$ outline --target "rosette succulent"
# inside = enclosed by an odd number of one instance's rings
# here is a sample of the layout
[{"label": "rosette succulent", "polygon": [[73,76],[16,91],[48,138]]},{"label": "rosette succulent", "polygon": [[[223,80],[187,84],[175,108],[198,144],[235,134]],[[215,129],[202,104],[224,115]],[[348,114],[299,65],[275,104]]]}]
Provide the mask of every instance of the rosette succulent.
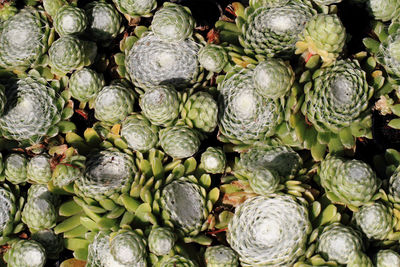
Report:
[{"label": "rosette succulent", "polygon": [[0,129],[1,133],[5,138],[18,141],[22,144],[26,145],[39,143],[45,137],[53,137],[58,133],[59,129],[56,125],[63,119],[68,119],[67,114],[62,113],[64,106],[64,99],[56,97],[56,91],[52,88],[38,80],[31,77],[27,77],[19,80],[6,87],[6,92],[7,102],[5,108],[5,113],[0,118]]},{"label": "rosette succulent", "polygon": [[202,153],[201,158],[201,166],[206,172],[215,174],[218,173],[224,173],[225,171],[226,166],[227,162],[225,153],[224,152],[221,148],[212,147],[208,147],[205,152]]},{"label": "rosette succulent", "polygon": [[159,138],[161,146],[165,152],[170,156],[174,158],[185,158],[193,156],[197,152],[199,148],[200,144],[199,134],[194,130],[186,126],[174,126],[159,130]]},{"label": "rosette succulent", "polygon": [[230,248],[222,245],[218,245],[216,246],[211,246],[206,249],[204,256],[207,267],[235,267],[239,266],[239,262],[237,254]]},{"label": "rosette succulent", "polygon": [[26,168],[27,172],[27,179],[31,182],[35,183],[44,184],[50,181],[52,177],[52,172],[50,162],[50,157],[45,154],[41,154],[43,155],[38,155],[31,158],[27,164]]},{"label": "rosette succulent", "polygon": [[400,168],[397,168],[390,177],[389,182],[388,193],[388,197],[390,201],[398,205],[400,204]]},{"label": "rosette succulent", "polygon": [[169,254],[172,250],[175,244],[177,238],[175,234],[172,229],[165,227],[157,227],[152,229],[148,237],[148,241],[149,251],[154,254],[158,256],[161,256]]},{"label": "rosette succulent", "polygon": [[199,50],[198,55],[198,60],[202,67],[210,72],[219,73],[225,68],[228,63],[228,54],[226,50],[221,46],[213,44],[207,44]]},{"label": "rosette succulent", "polygon": [[168,258],[160,263],[160,267],[197,267],[197,264],[189,259],[179,255],[176,255],[169,258]]},{"label": "rosette succulent", "polygon": [[397,17],[400,13],[400,4],[398,1],[394,0],[365,0],[366,3],[369,11],[373,17],[377,20],[378,20],[385,21],[383,22],[389,21]]},{"label": "rosette succulent", "polygon": [[285,96],[292,86],[294,82],[295,75],[290,65],[282,60],[270,58],[263,61],[256,66],[254,70],[253,79],[254,85],[257,92],[261,95],[266,98],[276,99]]},{"label": "rosette succulent", "polygon": [[217,125],[218,111],[218,107],[217,103],[214,99],[209,93],[205,92],[196,92],[189,97],[183,107],[181,114],[182,118],[189,127],[193,127],[203,132],[208,133],[213,132]]},{"label": "rosette succulent", "polygon": [[149,119],[152,124],[160,126],[170,126],[175,122],[179,115],[179,108],[180,104],[179,97],[177,91],[173,87],[169,86],[159,86],[148,90],[140,97],[139,104],[142,110],[143,115]]},{"label": "rosette succulent", "polygon": [[351,256],[355,253],[361,252],[363,248],[363,243],[360,235],[357,231],[352,228],[348,226],[343,225],[339,223],[334,223],[324,228],[319,238],[318,243],[318,250],[324,258],[329,260],[333,260],[341,264],[347,264],[355,257]]},{"label": "rosette succulent", "polygon": [[12,238],[12,234],[16,234],[22,230],[24,226],[21,222],[21,213],[24,203],[24,198],[20,198],[19,193],[19,188],[17,187],[14,188],[9,186],[8,184],[4,183],[0,188],[0,194],[1,198],[0,205],[0,244],[3,245],[8,242]]},{"label": "rosette succulent", "polygon": [[95,117],[106,124],[112,125],[121,121],[126,118],[129,114],[133,112],[134,105],[135,101],[135,96],[134,91],[123,83],[115,81],[108,86],[103,87],[99,93],[98,93],[94,103]]},{"label": "rosette succulent", "polygon": [[330,156],[321,162],[321,165],[319,171],[319,176],[321,185],[326,191],[328,197],[334,202],[338,202],[346,205],[350,208],[357,210],[357,207],[367,204],[374,200],[381,185],[381,180],[377,178],[375,173],[369,165],[361,161],[353,159],[354,160],[347,160],[334,156]]},{"label": "rosette succulent", "polygon": [[298,39],[298,34],[302,32],[306,23],[316,12],[308,1],[301,1],[292,0],[283,2],[279,5],[273,6],[247,7],[243,14],[239,14],[236,20],[237,27],[241,33],[239,37],[239,42],[244,48],[245,54],[257,54],[269,57],[287,57],[293,55],[295,48],[295,44]]},{"label": "rosette succulent", "polygon": [[96,235],[93,242],[89,246],[88,258],[87,262],[88,266],[132,266],[145,267],[147,254],[146,247],[146,243],[143,237],[134,231],[127,230],[123,230],[116,233],[109,233],[101,231]]},{"label": "rosette succulent", "polygon": [[233,249],[239,256],[240,262],[242,266],[267,266],[292,265],[300,257],[305,253],[307,243],[308,235],[311,231],[311,224],[309,220],[307,208],[293,197],[287,196],[274,195],[269,197],[263,196],[259,196],[248,199],[235,210],[235,214],[229,224],[227,234],[227,240]]},{"label": "rosette succulent", "polygon": [[253,79],[253,70],[243,70],[237,73],[228,73],[224,80],[217,85],[220,92],[218,120],[219,128],[222,135],[222,142],[226,139],[234,143],[251,143],[258,140],[263,140],[275,134],[278,125],[282,122],[283,116],[282,106],[279,100],[273,100],[265,98],[257,92]]},{"label": "rosette succulent", "polygon": [[119,70],[121,75],[132,80],[136,86],[144,90],[161,85],[171,85],[175,87],[184,87],[190,84],[195,84],[202,80],[202,70],[197,58],[197,54],[201,46],[191,39],[174,42],[164,41],[153,33],[146,33],[142,34],[140,39],[133,43],[136,37],[132,37],[123,41],[125,43],[124,47],[125,55],[120,55],[121,59],[116,60],[123,65]]},{"label": "rosette succulent", "polygon": [[132,18],[141,17],[139,16],[147,17],[152,15],[151,12],[153,10],[157,7],[157,1],[155,0],[113,0],[114,3],[119,11],[125,15],[128,19]]},{"label": "rosette succulent", "polygon": [[111,150],[102,150],[89,155],[85,163],[86,168],[83,176],[79,177],[75,182],[77,194],[83,197],[90,197],[96,199],[103,199],[117,192],[123,192],[129,189],[130,186],[136,171],[137,171],[131,156],[122,152]]},{"label": "rosette succulent", "polygon": [[33,267],[44,267],[46,262],[46,255],[45,250],[41,244],[36,241],[32,240],[19,240],[18,242],[14,243],[9,251],[7,251],[5,258],[8,266],[19,267],[24,267],[28,266]]},{"label": "rosette succulent", "polygon": [[70,35],[66,35],[61,37],[52,44],[49,50],[49,54],[50,64],[53,72],[62,76],[75,70],[81,69],[84,67],[92,64],[97,53],[97,47],[95,43],[90,41],[85,41],[81,40],[76,37]]},{"label": "rosette succulent", "polygon": [[60,36],[69,35],[80,34],[84,32],[88,24],[86,15],[84,10],[77,7],[65,5],[58,9],[56,14],[53,19],[54,26],[56,31]]},{"label": "rosette succulent", "polygon": [[55,208],[53,204],[50,200],[43,198],[28,198],[28,200],[24,207],[22,214],[22,220],[29,228],[33,232],[40,230],[46,229],[50,229],[56,225],[57,214]]},{"label": "rosette succulent", "polygon": [[157,146],[158,140],[158,127],[150,123],[144,116],[138,115],[133,115],[128,117],[122,122],[121,129],[121,136],[126,142],[128,147],[133,150],[143,152],[147,151]]},{"label": "rosette succulent", "polygon": [[348,267],[357,267],[361,266],[366,267],[374,267],[374,266],[370,258],[365,254],[361,252],[357,252],[359,253],[354,253],[351,255],[349,260],[347,264]]},{"label": "rosette succulent", "polygon": [[192,16],[189,8],[173,3],[165,2],[162,8],[155,13],[151,25],[151,29],[155,35],[164,41],[175,42],[182,41],[186,39],[192,35],[195,24],[195,21]]},{"label": "rosette succulent", "polygon": [[122,26],[122,19],[120,15],[113,5],[108,3],[104,1],[95,1],[88,4],[84,7],[88,19],[88,23],[87,32],[91,39],[101,42],[102,45],[106,45],[110,41],[116,37],[123,29]]},{"label": "rosette succulent", "polygon": [[400,255],[396,252],[390,249],[385,249],[387,250],[381,250],[376,254],[374,258],[374,262],[376,267],[388,267],[400,265]]},{"label": "rosette succulent", "polygon": [[300,36],[299,40],[296,44],[297,49],[296,52],[298,54],[303,53],[312,55],[317,54],[319,55],[326,65],[331,64],[341,53],[344,47],[346,39],[346,31],[341,21],[337,15],[319,14],[311,18],[308,22]]},{"label": "rosette succulent", "polygon": [[71,93],[72,97],[78,100],[82,103],[89,102],[89,106],[92,106],[94,100],[98,93],[103,87],[105,84],[105,82],[102,74],[100,74],[93,70],[88,68],[84,68],[77,71],[72,74],[69,81],[69,89]]},{"label": "rosette succulent", "polygon": [[0,29],[0,67],[11,70],[18,69],[23,71],[24,70],[39,64],[43,61],[43,56],[47,51],[51,43],[52,38],[49,38],[51,31],[45,14],[41,11],[33,8],[26,8],[21,10],[15,15],[10,18],[3,23]]},{"label": "rosette succulent", "polygon": [[21,154],[13,153],[7,156],[5,160],[4,166],[4,170],[5,178],[10,182],[14,184],[18,184],[25,183],[27,180],[27,165],[28,161],[25,155]]},{"label": "rosette succulent", "polygon": [[356,225],[361,229],[366,236],[370,239],[380,240],[387,239],[390,233],[393,232],[393,229],[397,221],[393,217],[393,210],[389,206],[384,204],[384,202],[376,202],[372,204],[360,207],[359,211],[354,213],[354,217]]}]

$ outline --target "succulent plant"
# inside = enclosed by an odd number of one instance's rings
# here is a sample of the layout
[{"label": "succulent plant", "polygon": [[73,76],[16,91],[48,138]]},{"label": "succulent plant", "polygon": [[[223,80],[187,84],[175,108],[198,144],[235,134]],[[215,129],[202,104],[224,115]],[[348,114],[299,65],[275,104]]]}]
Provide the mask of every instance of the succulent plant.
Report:
[{"label": "succulent plant", "polygon": [[143,116],[137,114],[135,115],[129,116],[122,122],[121,129],[121,136],[126,142],[129,148],[135,151],[145,152],[157,146],[158,140],[158,127],[152,124]]},{"label": "succulent plant", "polygon": [[217,125],[218,109],[217,103],[209,93],[205,92],[196,92],[189,97],[183,107],[181,114],[182,119],[184,120],[186,124],[199,130],[206,133],[210,133],[214,131]]},{"label": "succulent plant", "polygon": [[382,240],[387,238],[389,234],[393,231],[393,228],[397,221],[393,217],[393,212],[391,208],[387,205],[382,202],[376,202],[372,204],[360,207],[359,211],[354,213],[354,217],[356,224],[363,232],[368,238],[378,240]]},{"label": "succulent plant", "polygon": [[81,40],[76,37],[70,35],[66,35],[61,37],[52,44],[49,50],[49,54],[50,64],[54,73],[59,74],[63,76],[67,73],[80,69],[93,63],[95,57],[97,52],[97,47],[95,43],[90,41],[85,41]]},{"label": "succulent plant", "polygon": [[326,65],[331,64],[341,53],[344,47],[346,39],[346,31],[340,19],[335,15],[321,14],[317,14],[308,21],[303,31],[300,35],[299,41],[296,44],[297,49],[296,54],[304,53],[313,55],[318,54]]},{"label": "succulent plant", "polygon": [[4,183],[0,188],[0,194],[1,198],[0,205],[0,215],[1,213],[0,222],[0,244],[4,245],[13,238],[12,235],[20,232],[25,226],[21,223],[21,213],[24,203],[24,198],[20,198],[19,193],[19,188],[17,187],[14,188],[9,186],[8,184]]},{"label": "succulent plant", "polygon": [[226,50],[221,46],[213,44],[207,44],[199,50],[198,54],[198,58],[200,65],[210,72],[219,73],[223,70],[228,63],[228,55]]},{"label": "succulent plant", "polygon": [[216,246],[211,246],[206,249],[204,256],[207,267],[235,267],[239,266],[239,264],[238,255],[230,248],[222,245],[218,245]]},{"label": "succulent plant", "polygon": [[16,4],[15,1],[7,1],[9,2],[2,3],[2,5],[0,8],[0,21],[4,21],[9,19],[11,17],[18,13],[18,9],[15,4]]},{"label": "succulent plant", "polygon": [[118,151],[108,150],[102,150],[89,155],[85,163],[86,168],[83,176],[79,177],[75,182],[77,194],[83,197],[90,197],[96,199],[100,199],[108,197],[117,192],[126,191],[130,186],[136,170],[133,159],[130,155]]},{"label": "succulent plant", "polygon": [[272,58],[261,62],[255,67],[253,76],[253,80],[256,91],[261,95],[266,98],[276,99],[285,96],[292,86],[295,78],[294,73],[290,65],[281,60]]},{"label": "succulent plant", "polygon": [[197,267],[197,264],[192,261],[191,260],[179,255],[176,255],[169,258],[168,258],[160,263],[160,267]]},{"label": "succulent plant", "polygon": [[347,265],[349,267],[356,267],[360,266],[371,267],[375,266],[372,263],[371,259],[365,254],[361,252],[357,252],[359,253],[355,253],[350,256],[350,259]]},{"label": "succulent plant", "polygon": [[292,265],[300,257],[305,253],[308,235],[311,231],[311,224],[309,220],[307,208],[293,197],[287,196],[273,195],[268,197],[264,196],[259,196],[248,199],[235,210],[235,215],[229,223],[227,234],[227,240],[233,249],[239,256],[240,262],[242,266]]},{"label": "succulent plant", "polygon": [[27,203],[26,203],[22,212],[22,221],[28,226],[31,231],[36,231],[46,229],[50,229],[56,225],[57,214],[54,205],[49,200],[42,198],[35,199],[28,199]]},{"label": "succulent plant", "polygon": [[28,161],[25,155],[16,153],[12,153],[7,156],[5,160],[4,166],[4,170],[5,178],[10,182],[14,184],[18,184],[25,183],[27,180],[27,165]]},{"label": "succulent plant", "polygon": [[143,113],[154,125],[163,126],[170,126],[175,122],[179,115],[179,108],[180,104],[179,97],[177,91],[173,87],[167,86],[159,86],[148,90],[140,97],[140,101],[139,103]]},{"label": "succulent plant", "polygon": [[157,1],[155,0],[113,0],[114,3],[120,12],[124,14],[128,19],[132,18],[136,18],[141,16],[148,17],[146,16],[151,16],[151,11],[153,11],[157,6]]},{"label": "succulent plant", "polygon": [[201,166],[206,172],[214,174],[219,173],[224,173],[225,171],[227,162],[225,153],[222,149],[214,147],[208,147],[205,152],[202,153],[201,158]]},{"label": "succulent plant", "polygon": [[84,8],[88,19],[88,26],[87,30],[88,34],[92,40],[99,41],[102,45],[106,45],[120,33],[122,29],[122,19],[120,15],[113,5],[108,3],[104,1],[96,1],[87,4]]},{"label": "succulent plant", "polygon": [[[125,47],[125,58],[123,63],[125,66],[123,75],[132,80],[136,86],[144,90],[151,87],[156,87],[160,85],[171,85],[175,87],[184,87],[190,84],[194,84],[202,79],[200,65],[197,58],[197,54],[201,46],[191,39],[175,42],[164,41],[152,33],[144,33],[139,40],[138,40],[130,47]],[[125,43],[129,43],[127,40]]]},{"label": "succulent plant", "polygon": [[53,230],[45,229],[36,232],[32,234],[32,239],[40,243],[45,249],[47,258],[52,259],[58,259],[60,255],[64,248],[64,244],[63,239],[61,235],[56,235]]},{"label": "succulent plant", "polygon": [[400,13],[400,4],[398,1],[392,0],[367,0],[364,2],[366,2],[368,9],[371,14],[376,20],[380,20],[385,22],[393,19],[397,17]]},{"label": "succulent plant", "polygon": [[9,251],[7,251],[6,260],[9,266],[21,267],[25,266],[38,267],[44,267],[46,262],[46,257],[45,250],[41,244],[36,241],[32,240],[19,240],[18,242],[14,243]]},{"label": "succulent plant", "polygon": [[168,255],[173,248],[175,244],[177,238],[174,233],[172,229],[165,227],[157,227],[152,229],[148,237],[148,241],[149,251],[154,254],[158,256]]},{"label": "succulent plant", "polygon": [[298,1],[293,0],[286,1],[278,5],[270,7],[266,6],[254,7],[247,7],[243,14],[239,14],[236,20],[237,27],[241,33],[239,37],[239,42],[244,48],[245,54],[258,54],[269,57],[287,57],[293,55],[295,48],[295,44],[298,39],[298,34],[302,32],[306,23],[316,12],[308,1]]},{"label": "succulent plant", "polygon": [[121,121],[125,119],[129,114],[133,112],[134,105],[135,101],[135,95],[133,90],[124,84],[119,82],[115,82],[107,86],[103,87],[97,95],[94,103],[95,117],[99,120],[103,122],[108,125],[112,125]]},{"label": "succulent plant", "polygon": [[191,11],[186,7],[173,3],[166,2],[161,9],[160,9],[155,13],[152,21],[151,28],[154,34],[162,40],[172,42],[182,41],[186,39],[192,35],[195,24],[195,21],[191,15]]},{"label": "succulent plant", "polygon": [[353,209],[362,205],[364,205],[373,201],[381,185],[381,180],[377,178],[375,173],[368,164],[358,160],[345,160],[339,157],[331,156],[322,161],[319,173],[320,180],[322,187],[326,190],[328,198],[335,202],[342,203]]},{"label": "succulent plant", "polygon": [[68,118],[68,113],[63,113],[64,105],[64,99],[57,97],[54,89],[45,84],[40,80],[30,77],[20,79],[6,87],[6,91],[7,103],[5,107],[6,113],[0,117],[0,130],[3,137],[21,142],[21,144],[30,145],[39,143],[45,137],[53,137],[59,132],[58,123]]},{"label": "succulent plant", "polygon": [[223,82],[217,85],[220,92],[218,120],[219,128],[222,135],[228,140],[234,143],[251,143],[258,140],[263,140],[275,134],[278,125],[282,122],[283,116],[283,111],[279,100],[275,100],[267,99],[258,93],[253,82],[253,71],[249,70],[243,70],[237,73],[228,73]]},{"label": "succulent plant", "polygon": [[[78,100],[82,103],[93,102],[98,93],[103,87],[105,84],[105,82],[102,74],[100,74],[93,70],[88,68],[84,68],[77,71],[72,74],[69,81],[69,89],[71,93],[72,97]],[[88,103],[92,106],[93,106],[93,103]]]},{"label": "succulent plant", "polygon": [[52,17],[54,17],[59,9],[63,6],[68,4],[67,0],[43,0],[43,7],[46,12]]},{"label": "succulent plant", "polygon": [[399,168],[394,171],[394,173],[390,176],[389,185],[388,196],[390,201],[396,204],[400,204],[400,168]]},{"label": "succulent plant", "polygon": [[374,262],[376,267],[386,267],[395,266],[400,264],[400,255],[396,252],[392,250],[388,249],[385,250],[381,250],[377,252],[374,258]]},{"label": "succulent plant", "polygon": [[15,15],[10,18],[3,23],[0,30],[0,67],[11,70],[18,69],[23,71],[36,65],[40,65],[44,58],[43,56],[47,51],[51,43],[52,38],[49,37],[52,33],[46,17],[42,11],[31,8],[26,8],[21,10]]},{"label": "succulent plant", "polygon": [[[352,255],[359,252],[363,249],[363,243],[360,235],[357,231],[352,228],[348,226],[343,225],[339,223],[334,223],[324,228],[319,238],[318,243],[318,250],[324,258],[338,262],[340,264],[347,264],[354,258]],[[341,244],[340,246],[337,244]]]},{"label": "succulent plant", "polygon": [[185,158],[193,156],[198,150],[200,145],[200,141],[197,131],[185,126],[174,126],[159,130],[159,138],[161,146],[166,153],[170,156],[174,158]]},{"label": "succulent plant", "polygon": [[42,154],[43,155],[38,155],[31,158],[27,164],[26,169],[26,174],[28,181],[35,183],[44,184],[50,181],[52,177],[52,172],[50,162],[50,158],[48,155]]},{"label": "succulent plant", "polygon": [[65,5],[58,9],[56,14],[53,19],[54,26],[57,33],[61,36],[68,35],[72,35],[76,34],[77,35],[83,33],[86,29],[88,23],[85,11],[77,7]]}]

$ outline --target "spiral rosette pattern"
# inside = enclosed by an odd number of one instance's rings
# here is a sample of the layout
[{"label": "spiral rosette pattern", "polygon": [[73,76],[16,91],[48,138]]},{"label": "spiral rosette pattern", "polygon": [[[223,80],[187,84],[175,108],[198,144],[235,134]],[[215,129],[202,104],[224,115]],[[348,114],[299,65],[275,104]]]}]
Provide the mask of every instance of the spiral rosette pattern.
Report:
[{"label": "spiral rosette pattern", "polygon": [[218,173],[224,173],[225,171],[227,160],[226,161],[226,156],[224,152],[221,148],[212,147],[208,147],[205,152],[202,153],[201,158],[201,165],[204,169],[206,172],[215,174]]},{"label": "spiral rosette pattern", "polygon": [[185,234],[199,233],[206,219],[206,199],[203,194],[201,186],[192,182],[186,177],[182,177],[176,180],[175,180],[164,187],[161,193],[160,201],[163,212],[167,213],[169,219],[178,230]]},{"label": "spiral rosette pattern", "polygon": [[138,234],[132,231],[122,231],[111,238],[110,247],[110,251],[115,260],[125,266],[146,266],[146,256],[147,258],[146,244],[143,238]]},{"label": "spiral rosette pattern", "polygon": [[196,82],[200,71],[200,67],[197,58],[197,53],[201,46],[191,39],[172,43],[164,41],[152,33],[149,33],[138,40],[135,44],[127,53],[125,60],[125,64],[128,73],[133,82],[139,87],[145,90],[150,87],[162,85],[171,85],[175,87],[183,87],[189,84]]},{"label": "spiral rosette pattern", "polygon": [[235,267],[239,266],[239,261],[238,256],[231,248],[221,245],[217,245],[215,246],[211,246],[207,248],[204,256],[206,261],[207,267]]},{"label": "spiral rosette pattern", "polygon": [[393,210],[387,206],[380,202],[376,202],[371,205],[366,205],[361,207],[358,212],[354,213],[354,216],[356,224],[363,232],[369,239],[381,240],[386,239],[388,235],[392,230],[394,225],[393,216]]},{"label": "spiral rosette pattern", "polygon": [[195,21],[191,14],[189,9],[177,4],[171,3],[165,3],[163,7],[155,13],[152,21],[151,28],[154,34],[163,40],[171,42],[175,42],[182,41],[191,36],[195,25]]},{"label": "spiral rosette pattern", "polygon": [[4,174],[6,179],[10,182],[14,184],[18,184],[25,183],[27,180],[27,165],[28,161],[24,154],[11,153],[6,157],[4,165]]},{"label": "spiral rosette pattern", "polygon": [[160,263],[160,267],[197,267],[197,264],[192,261],[189,259],[179,255],[175,255],[175,256],[170,257]]},{"label": "spiral rosette pattern", "polygon": [[308,212],[305,206],[296,201],[293,197],[276,195],[267,197],[263,196],[254,197],[247,200],[237,208],[233,217],[228,226],[227,239],[232,248],[238,254],[242,266],[288,266],[292,264],[301,256],[305,253],[308,235],[311,231],[311,224],[308,217]]},{"label": "spiral rosette pattern", "polygon": [[135,101],[135,96],[134,91],[130,88],[124,86],[124,84],[116,82],[108,86],[103,87],[97,96],[94,103],[95,117],[99,120],[107,124],[114,124],[119,122],[126,118],[129,114],[133,112],[134,105]]},{"label": "spiral rosette pattern", "polygon": [[46,262],[46,257],[45,250],[41,244],[36,241],[32,240],[19,240],[18,242],[14,243],[9,251],[7,252],[8,256],[8,266],[20,267],[24,267],[28,266],[33,267],[44,267]]},{"label": "spiral rosette pattern", "polygon": [[101,199],[109,196],[117,192],[127,190],[131,183],[136,169],[132,157],[124,153],[111,150],[103,150],[90,155],[85,162],[86,168],[83,176],[79,177],[75,182],[79,195],[86,197],[91,197],[97,199]]},{"label": "spiral rosette pattern", "polygon": [[325,259],[329,260],[333,260],[341,264],[347,264],[352,258],[353,253],[359,252],[363,247],[363,243],[360,234],[355,230],[349,226],[345,226],[339,223],[334,223],[324,228],[324,229],[319,238],[318,243],[318,250]]},{"label": "spiral rosette pattern", "polygon": [[152,88],[146,91],[140,98],[139,103],[143,113],[154,125],[163,126],[169,126],[175,122],[179,115],[179,109],[180,103],[177,91],[173,87],[169,86],[157,86],[159,87]]},{"label": "spiral rosette pattern", "polygon": [[135,151],[145,152],[157,146],[158,140],[158,128],[150,123],[145,117],[132,115],[128,117],[122,122],[121,135],[127,143],[128,147]]},{"label": "spiral rosette pattern", "polygon": [[39,11],[32,8],[25,8],[15,15],[5,21],[0,29],[0,67],[7,69],[26,69],[35,64],[48,49],[48,40],[50,33],[50,27],[45,16]]},{"label": "spiral rosette pattern", "polygon": [[332,63],[340,54],[344,47],[346,39],[346,31],[341,21],[337,15],[317,14],[308,21],[306,26],[300,35],[300,39],[296,44],[297,49],[295,53],[303,53],[305,50],[312,54],[316,54],[320,55],[322,60],[328,64]]},{"label": "spiral rosette pattern", "polygon": [[264,61],[258,64],[254,70],[253,81],[256,89],[258,93],[266,98],[276,99],[285,96],[292,86],[295,79],[295,75],[290,65],[281,60],[272,58]]},{"label": "spiral rosette pattern", "polygon": [[190,96],[186,102],[181,113],[182,117],[185,121],[186,124],[199,130],[203,132],[209,133],[213,132],[217,125],[218,111],[218,107],[217,103],[214,99],[209,93],[205,92],[197,92]]},{"label": "spiral rosette pattern", "polygon": [[218,87],[221,93],[219,103],[218,121],[220,132],[226,137],[233,141],[245,143],[249,143],[269,137],[275,134],[276,128],[279,125],[283,118],[282,106],[278,100],[266,99],[257,92],[254,86],[253,80],[253,72],[249,70],[236,73],[224,80]]},{"label": "spiral rosette pattern", "polygon": [[400,168],[397,168],[391,176],[389,180],[389,189],[388,187],[389,192],[388,196],[391,202],[396,203],[400,203]]},{"label": "spiral rosette pattern", "polygon": [[193,156],[198,150],[200,145],[200,141],[197,131],[185,126],[174,126],[172,127],[165,128],[159,131],[159,138],[161,146],[165,152],[165,153],[174,158],[185,158]]},{"label": "spiral rosette pattern", "polygon": [[270,57],[286,57],[291,56],[294,52],[299,33],[301,33],[306,23],[316,12],[306,1],[302,1],[290,0],[285,5],[270,7],[263,6],[256,8],[250,7],[245,10],[244,18],[238,17],[237,23],[242,34],[239,37],[240,44],[245,48],[247,53],[253,53],[263,55]]},{"label": "spiral rosette pattern", "polygon": [[32,157],[29,161],[27,165],[27,178],[29,181],[41,184],[44,184],[51,180],[52,174],[52,172],[50,164],[50,158],[48,155],[42,154],[44,155],[39,155]]},{"label": "spiral rosette pattern", "polygon": [[303,106],[307,119],[311,122],[318,132],[332,132],[337,133],[342,129],[362,120],[371,112],[368,109],[369,101],[373,93],[373,88],[368,85],[365,72],[360,67],[356,61],[346,60],[338,60],[331,66],[319,69],[313,76],[313,88],[306,93],[305,102]]},{"label": "spiral rosette pattern", "polygon": [[385,22],[393,19],[399,15],[400,13],[400,2],[399,2],[395,0],[367,0],[366,2],[368,9],[370,13],[376,20],[380,20]]},{"label": "spiral rosette pattern", "polygon": [[0,242],[3,244],[9,234],[13,233],[15,225],[19,223],[20,214],[16,218],[17,212],[20,213],[18,199],[16,195],[8,188],[5,186],[0,188]]},{"label": "spiral rosette pattern", "polygon": [[88,24],[86,15],[84,10],[80,9],[81,8],[66,5],[59,8],[53,20],[53,23],[56,31],[60,36],[67,35],[80,34],[84,32]]},{"label": "spiral rosette pattern", "polygon": [[[398,29],[390,32],[386,40],[380,43],[379,50],[376,55],[378,62],[382,64],[392,79],[394,79],[398,84],[400,81],[400,29]],[[395,26],[397,25],[393,25],[393,27]]]},{"label": "spiral rosette pattern", "polygon": [[50,229],[56,225],[57,215],[54,205],[47,199],[41,198],[34,199],[30,198],[27,202],[22,212],[22,221],[28,226],[31,231],[36,231],[44,229]]},{"label": "spiral rosette pattern", "polygon": [[29,77],[19,80],[6,89],[7,105],[6,103],[5,112],[0,118],[0,130],[3,136],[10,139],[33,144],[40,142],[47,134],[51,132],[60,120],[61,108],[57,102],[55,90]]},{"label": "spiral rosette pattern", "polygon": [[198,53],[198,58],[199,62],[206,70],[217,73],[221,72],[227,64],[228,62],[228,55],[225,49],[221,46],[213,44],[207,44],[207,45],[201,48]]},{"label": "spiral rosette pattern", "polygon": [[148,14],[157,7],[157,1],[155,0],[113,0],[114,3],[120,12],[131,17],[146,15]]},{"label": "spiral rosette pattern", "polygon": [[164,227],[157,227],[152,229],[148,237],[148,244],[150,252],[158,256],[166,255],[170,253],[174,246],[177,238],[176,238],[175,234],[172,229]]},{"label": "spiral rosette pattern", "polygon": [[377,178],[375,173],[369,165],[359,160],[346,160],[333,156],[327,158],[321,162],[320,173],[321,185],[326,191],[332,193],[344,204],[355,206],[361,206],[371,201],[381,186],[381,180]]},{"label": "spiral rosette pattern", "polygon": [[65,74],[82,68],[91,64],[92,63],[97,52],[97,47],[95,43],[90,41],[83,41],[75,37],[70,35],[66,35],[61,37],[53,43],[49,50],[49,54],[50,64],[54,72],[61,73]]},{"label": "spiral rosette pattern", "polygon": [[80,70],[73,73],[70,78],[69,83],[69,88],[71,92],[72,97],[82,102],[86,102],[96,97],[98,93],[103,87],[105,83],[103,76],[95,71],[88,68],[84,68]]},{"label": "spiral rosette pattern", "polygon": [[374,262],[376,267],[387,267],[396,266],[400,265],[400,255],[396,252],[390,249],[384,249],[386,250],[381,250],[376,254],[374,258]]},{"label": "spiral rosette pattern", "polygon": [[88,20],[88,28],[87,26],[88,35],[93,39],[97,41],[109,41],[115,38],[120,32],[122,24],[122,19],[120,15],[113,5],[102,1],[96,1],[88,4],[84,7]]},{"label": "spiral rosette pattern", "polygon": [[355,252],[357,253],[353,253],[350,257],[350,259],[347,265],[347,267],[357,267],[361,266],[366,267],[374,267],[374,266],[371,260],[365,253],[361,252]]}]

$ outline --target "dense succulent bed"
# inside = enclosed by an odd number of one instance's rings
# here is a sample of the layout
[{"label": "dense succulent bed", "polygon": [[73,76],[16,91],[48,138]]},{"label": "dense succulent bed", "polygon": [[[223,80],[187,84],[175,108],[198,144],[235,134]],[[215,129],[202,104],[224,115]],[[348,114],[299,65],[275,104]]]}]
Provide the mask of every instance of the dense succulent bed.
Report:
[{"label": "dense succulent bed", "polygon": [[170,1],[141,0],[0,0],[0,266],[23,267],[59,266],[63,267],[170,266],[188,267],[281,266],[307,267],[318,266],[400,267],[400,2],[396,0],[257,0],[234,2],[227,0],[192,0]]}]

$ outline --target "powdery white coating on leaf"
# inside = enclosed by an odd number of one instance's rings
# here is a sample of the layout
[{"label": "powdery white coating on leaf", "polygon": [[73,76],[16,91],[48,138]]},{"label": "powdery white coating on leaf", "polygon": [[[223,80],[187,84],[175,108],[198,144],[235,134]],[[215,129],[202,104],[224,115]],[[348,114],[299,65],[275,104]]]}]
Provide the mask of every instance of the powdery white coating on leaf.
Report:
[{"label": "powdery white coating on leaf", "polygon": [[15,207],[14,198],[11,192],[3,188],[0,188],[0,235],[2,235],[5,228],[9,223],[13,223],[14,218],[13,217],[12,218]]}]

